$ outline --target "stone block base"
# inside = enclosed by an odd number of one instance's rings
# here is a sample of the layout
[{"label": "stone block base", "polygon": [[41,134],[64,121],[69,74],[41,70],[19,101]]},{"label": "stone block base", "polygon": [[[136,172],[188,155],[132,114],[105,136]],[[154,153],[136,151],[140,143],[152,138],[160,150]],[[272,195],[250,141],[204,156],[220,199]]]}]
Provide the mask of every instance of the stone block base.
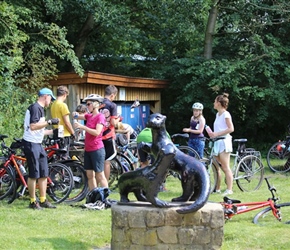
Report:
[{"label": "stone block base", "polygon": [[189,249],[205,250],[210,249],[220,249],[222,245],[224,222],[224,215],[221,205],[214,203],[207,203],[204,207],[196,212],[187,214],[177,214],[176,207],[166,208],[158,208],[151,206],[143,206],[117,205],[112,205],[112,232],[111,249],[115,250],[124,249],[134,250],[153,249],[170,249],[174,250]]}]

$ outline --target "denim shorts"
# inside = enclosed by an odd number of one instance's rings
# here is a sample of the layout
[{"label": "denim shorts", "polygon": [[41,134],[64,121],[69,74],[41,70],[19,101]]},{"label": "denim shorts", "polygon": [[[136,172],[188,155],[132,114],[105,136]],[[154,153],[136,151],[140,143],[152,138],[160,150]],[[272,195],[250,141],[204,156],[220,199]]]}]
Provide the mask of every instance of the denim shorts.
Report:
[{"label": "denim shorts", "polygon": [[188,143],[188,147],[189,146],[192,148],[199,154],[200,158],[203,158],[203,156],[205,144],[204,138],[198,138],[194,139],[189,139]]},{"label": "denim shorts", "polygon": [[98,173],[104,171],[105,154],[105,150],[106,149],[102,148],[95,151],[91,151],[89,152],[85,151],[84,154],[84,168],[87,170],[93,170]]}]

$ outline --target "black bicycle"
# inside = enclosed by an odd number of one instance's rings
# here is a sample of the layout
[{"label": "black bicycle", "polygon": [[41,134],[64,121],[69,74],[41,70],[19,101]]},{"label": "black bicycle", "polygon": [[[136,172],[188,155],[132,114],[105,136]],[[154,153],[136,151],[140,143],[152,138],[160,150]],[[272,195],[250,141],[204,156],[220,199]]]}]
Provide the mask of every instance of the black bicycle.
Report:
[{"label": "black bicycle", "polygon": [[[284,173],[289,171],[290,169],[290,136],[287,136],[284,140],[280,141],[280,140],[272,145],[269,150],[267,154],[267,163],[269,167],[273,172],[280,173]],[[290,131],[290,123],[288,126],[288,134]]]}]

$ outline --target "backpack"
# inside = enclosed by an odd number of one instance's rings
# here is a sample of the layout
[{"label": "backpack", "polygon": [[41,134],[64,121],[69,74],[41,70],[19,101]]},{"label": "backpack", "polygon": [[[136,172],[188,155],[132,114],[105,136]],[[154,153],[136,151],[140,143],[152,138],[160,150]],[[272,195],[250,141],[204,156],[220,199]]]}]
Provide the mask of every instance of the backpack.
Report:
[{"label": "backpack", "polygon": [[95,188],[93,189],[87,194],[86,199],[86,204],[91,203],[96,203],[98,201],[104,202],[108,196],[109,196],[110,192],[109,188],[104,188],[98,187],[100,188]]}]

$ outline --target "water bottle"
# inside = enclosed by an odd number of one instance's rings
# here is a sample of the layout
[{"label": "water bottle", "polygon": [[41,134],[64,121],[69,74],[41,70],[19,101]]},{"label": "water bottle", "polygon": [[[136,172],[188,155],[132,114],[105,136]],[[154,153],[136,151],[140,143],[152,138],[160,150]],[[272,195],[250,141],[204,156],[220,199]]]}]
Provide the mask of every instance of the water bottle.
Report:
[{"label": "water bottle", "polygon": [[[278,144],[277,147],[276,147],[278,151],[281,151],[286,147],[285,144]],[[290,148],[290,146],[288,149],[289,152]],[[281,142],[280,139],[279,142]]]},{"label": "water bottle", "polygon": [[77,119],[79,115],[76,113],[75,113],[73,117],[74,119],[73,118],[73,123],[77,122]]},{"label": "water bottle", "polygon": [[63,138],[64,136],[64,126],[63,125],[59,125],[58,128],[58,138]]},{"label": "water bottle", "polygon": [[239,208],[238,206],[238,211],[244,210],[247,209],[247,206],[240,206]]},{"label": "water bottle", "polygon": [[205,125],[205,130],[206,130],[208,134],[213,132],[211,128],[207,125]]},{"label": "water bottle", "polygon": [[19,168],[23,176],[25,176],[27,173],[25,168],[21,163],[17,163],[19,164]]}]

